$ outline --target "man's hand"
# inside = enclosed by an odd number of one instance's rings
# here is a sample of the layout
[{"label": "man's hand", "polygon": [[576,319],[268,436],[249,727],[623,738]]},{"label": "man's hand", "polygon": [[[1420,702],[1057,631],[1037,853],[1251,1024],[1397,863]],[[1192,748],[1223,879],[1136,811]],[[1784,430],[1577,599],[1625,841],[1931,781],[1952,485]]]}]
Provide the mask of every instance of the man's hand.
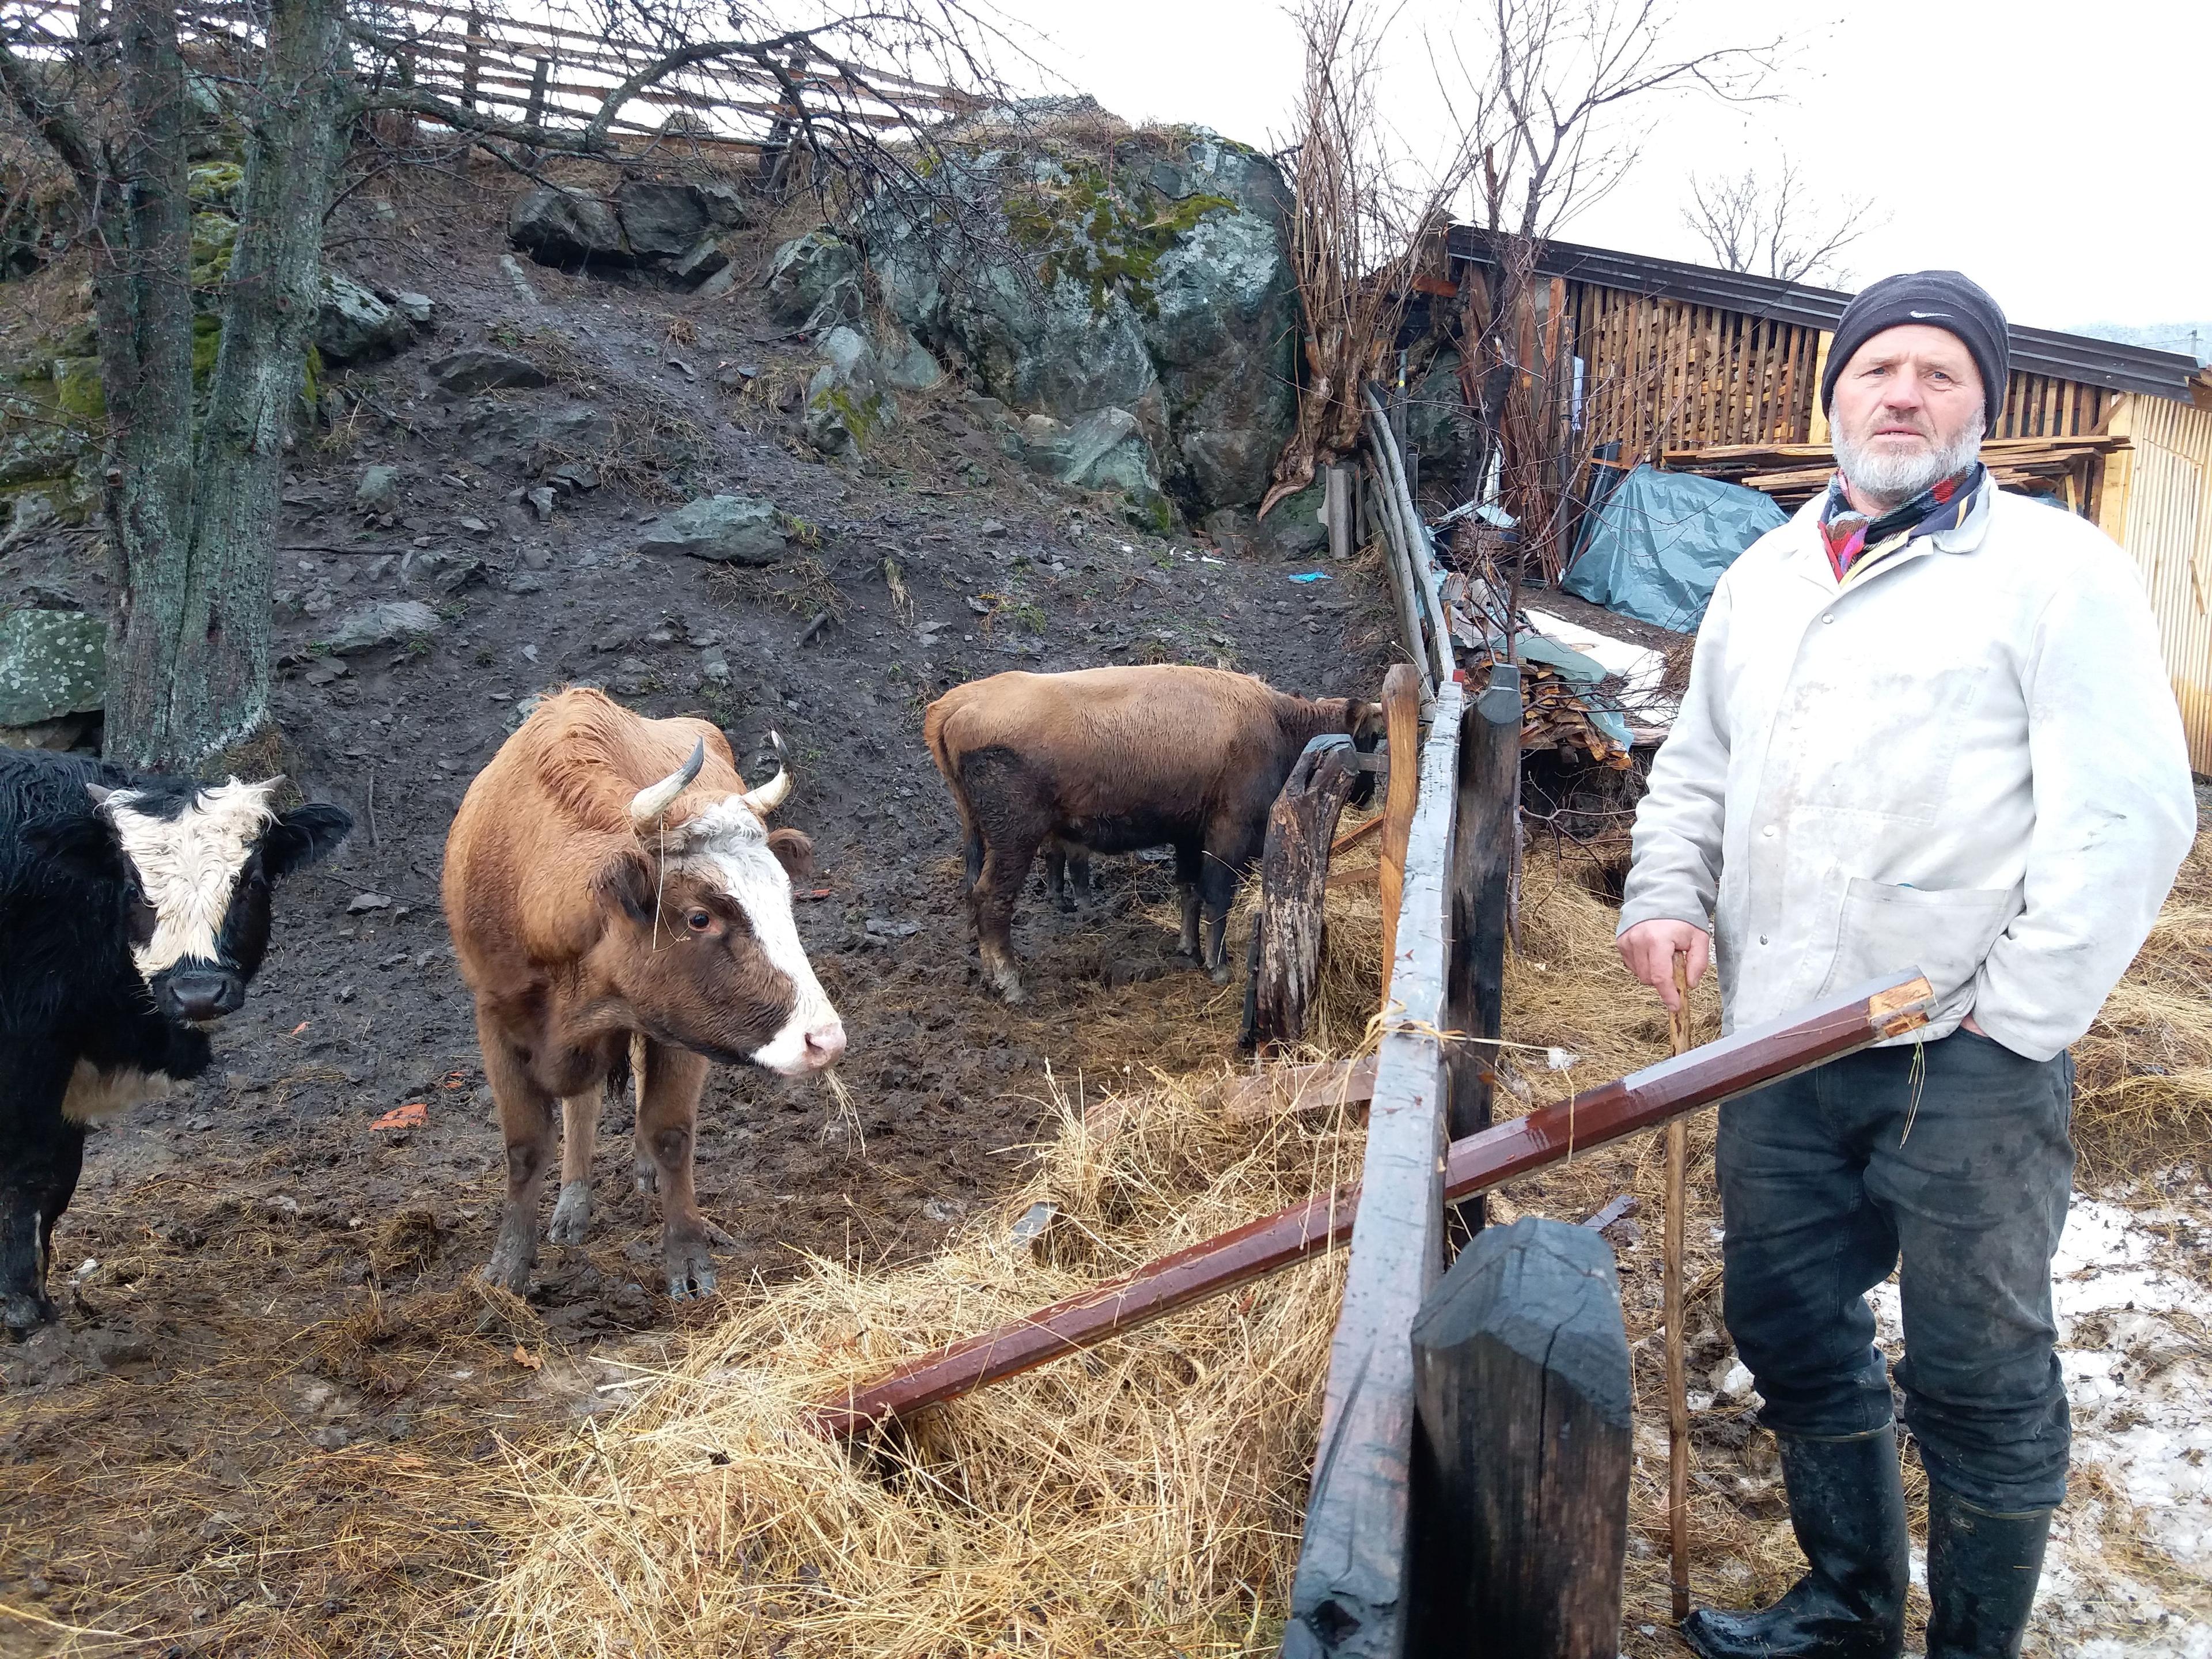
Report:
[{"label": "man's hand", "polygon": [[1679,921],[1655,920],[1637,924],[1618,937],[1616,946],[1627,968],[1638,979],[1657,992],[1670,1012],[1677,1007],[1678,998],[1674,981],[1673,961],[1676,954],[1686,954],[1687,982],[1693,988],[1701,981],[1709,964],[1711,939],[1704,928]]}]

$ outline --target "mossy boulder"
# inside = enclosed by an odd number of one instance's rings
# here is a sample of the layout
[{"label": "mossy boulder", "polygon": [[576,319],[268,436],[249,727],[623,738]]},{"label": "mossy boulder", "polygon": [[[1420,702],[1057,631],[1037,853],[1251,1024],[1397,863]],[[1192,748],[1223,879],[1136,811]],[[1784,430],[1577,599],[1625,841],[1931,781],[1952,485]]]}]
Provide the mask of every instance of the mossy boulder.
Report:
[{"label": "mossy boulder", "polygon": [[884,301],[925,347],[963,363],[977,389],[1011,405],[1073,422],[1109,407],[1129,413],[1152,453],[1164,489],[1190,514],[1257,501],[1293,424],[1297,300],[1285,246],[1288,191],[1270,161],[1199,128],[1126,133],[1103,145],[1032,140],[1021,149],[976,146],[951,152],[921,184],[886,195],[861,223]]},{"label": "mossy boulder", "polygon": [[895,416],[895,404],[885,389],[885,367],[867,339],[853,328],[842,325],[830,330],[820,343],[825,360],[810,380],[801,426],[810,443],[826,455],[840,455],[864,451]]}]

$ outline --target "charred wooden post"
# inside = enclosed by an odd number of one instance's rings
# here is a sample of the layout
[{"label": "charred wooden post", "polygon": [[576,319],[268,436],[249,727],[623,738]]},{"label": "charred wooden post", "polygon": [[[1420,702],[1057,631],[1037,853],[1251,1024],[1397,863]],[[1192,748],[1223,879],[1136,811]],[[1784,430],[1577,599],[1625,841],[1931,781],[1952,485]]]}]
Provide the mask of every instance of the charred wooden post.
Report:
[{"label": "charred wooden post", "polygon": [[1379,878],[1382,960],[1381,994],[1385,1009],[1389,1004],[1407,852],[1420,780],[1411,760],[1419,750],[1419,720],[1425,684],[1413,665],[1395,663],[1386,674],[1382,694],[1389,752],[1395,763],[1402,757],[1408,764],[1394,764],[1386,792]]},{"label": "charred wooden post", "polygon": [[[1511,868],[1519,829],[1515,805],[1522,708],[1517,666],[1495,663],[1489,671],[1489,685],[1476,697],[1462,745],[1451,896],[1451,953],[1446,1008],[1448,1028],[1482,1041],[1453,1044],[1447,1059],[1450,1075],[1449,1126],[1452,1139],[1462,1139],[1490,1126],[1497,1039],[1502,1035],[1503,984]],[[1474,1226],[1481,1224],[1479,1202],[1462,1218]]]},{"label": "charred wooden post", "polygon": [[1412,1650],[1543,1656],[1545,1659],[1614,1659],[1619,1653],[1632,1436],[1630,1362],[1612,1250],[1600,1232],[1564,1223],[1528,1217],[1473,1240],[1422,1307],[1412,1331],[1423,1464],[1419,1608]]},{"label": "charred wooden post", "polygon": [[[1379,1050],[1349,1271],[1331,1353],[1320,1442],[1283,1651],[1287,1657],[1402,1654],[1411,1596],[1413,1378],[1407,1332],[1442,1265],[1445,1071],[1439,1035],[1445,980],[1445,890],[1450,867],[1462,702],[1460,686],[1439,686],[1433,723],[1419,763],[1420,787],[1392,971],[1392,1003]],[[1411,744],[1393,749],[1393,783],[1413,767]]]},{"label": "charred wooden post", "polygon": [[1314,739],[1301,755],[1269,813],[1262,864],[1262,896],[1255,926],[1254,966],[1243,1045],[1262,1048],[1302,1041],[1311,1000],[1318,988],[1325,933],[1324,901],[1332,844],[1339,817],[1359,774],[1349,737],[1328,735]]}]

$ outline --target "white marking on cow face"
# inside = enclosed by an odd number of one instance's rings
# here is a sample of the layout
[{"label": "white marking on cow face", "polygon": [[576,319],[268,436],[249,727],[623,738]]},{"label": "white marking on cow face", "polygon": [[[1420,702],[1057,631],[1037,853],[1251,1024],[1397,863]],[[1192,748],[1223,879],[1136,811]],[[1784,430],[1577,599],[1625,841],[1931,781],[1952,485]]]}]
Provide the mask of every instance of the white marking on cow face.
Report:
[{"label": "white marking on cow face", "polygon": [[682,863],[689,871],[714,874],[746,915],[757,942],[771,965],[792,981],[795,995],[792,1013],[774,1036],[750,1056],[753,1063],[786,1076],[799,1076],[829,1066],[842,1054],[847,1041],[841,1019],[819,982],[796,933],[789,878],[767,842],[767,831],[759,816],[738,797],[732,796],[690,818],[681,829],[686,844]]},{"label": "white marking on cow face", "polygon": [[165,1074],[149,1073],[129,1067],[103,1072],[81,1058],[76,1064],[62,1103],[63,1115],[69,1122],[81,1125],[91,1123],[142,1103],[168,1098],[173,1080]]},{"label": "white marking on cow face", "polygon": [[156,918],[149,943],[132,950],[141,975],[150,982],[156,975],[187,958],[219,963],[219,939],[240,872],[276,814],[268,803],[276,781],[249,785],[235,780],[200,790],[173,818],[141,811],[137,803],[149,798],[137,792],[119,791],[109,795],[103,809],[114,824]]}]

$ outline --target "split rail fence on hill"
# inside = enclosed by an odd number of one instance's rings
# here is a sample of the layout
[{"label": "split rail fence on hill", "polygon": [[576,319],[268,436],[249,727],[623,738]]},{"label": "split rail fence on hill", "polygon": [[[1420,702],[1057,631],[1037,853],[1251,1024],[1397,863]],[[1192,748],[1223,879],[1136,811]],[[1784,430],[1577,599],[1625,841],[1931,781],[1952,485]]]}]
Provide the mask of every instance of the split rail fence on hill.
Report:
[{"label": "split rail fence on hill", "polygon": [[[422,92],[468,111],[545,131],[586,127],[616,91],[638,82],[605,125],[613,149],[627,155],[657,148],[753,157],[783,146],[806,109],[835,114],[833,125],[893,140],[924,123],[974,105],[946,88],[840,57],[823,36],[752,55],[717,55],[667,68],[682,53],[635,33],[597,27],[596,20],[557,6],[532,5],[526,16],[501,6],[359,3],[349,6],[353,73],[365,85]],[[237,0],[216,0],[179,10],[179,35],[189,61],[206,72],[252,62],[261,51],[262,14]],[[15,9],[17,46],[60,55],[74,47],[78,8],[49,2]]]}]

